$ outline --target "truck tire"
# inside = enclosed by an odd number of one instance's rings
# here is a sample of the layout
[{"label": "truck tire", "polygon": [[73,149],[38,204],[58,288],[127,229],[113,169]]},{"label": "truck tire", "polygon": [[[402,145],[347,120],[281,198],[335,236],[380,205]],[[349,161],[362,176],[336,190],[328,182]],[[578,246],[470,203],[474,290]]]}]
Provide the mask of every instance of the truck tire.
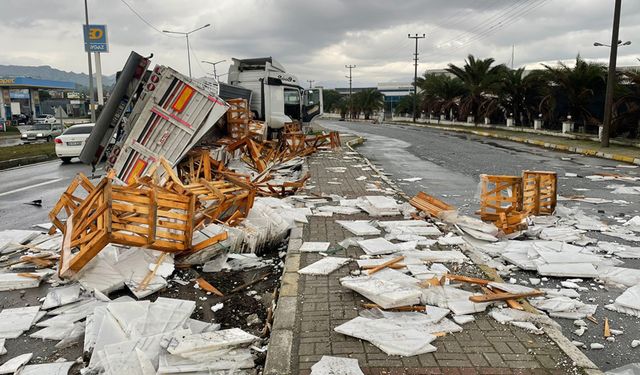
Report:
[{"label": "truck tire", "polygon": [[52,141],[53,140],[51,136],[49,136],[46,138],[46,142],[48,143]]},{"label": "truck tire", "polygon": [[72,158],[70,157],[60,157],[60,158],[62,162],[62,164],[68,164],[70,163]]}]

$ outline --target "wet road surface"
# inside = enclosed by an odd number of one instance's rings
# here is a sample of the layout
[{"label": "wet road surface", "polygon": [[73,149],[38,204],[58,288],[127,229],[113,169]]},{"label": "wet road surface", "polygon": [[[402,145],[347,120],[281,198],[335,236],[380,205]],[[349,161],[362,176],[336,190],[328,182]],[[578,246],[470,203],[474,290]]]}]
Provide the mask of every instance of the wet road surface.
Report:
[{"label": "wet road surface", "polygon": [[[48,222],[48,213],[58,200],[61,194],[79,171],[91,176],[91,167],[81,163],[76,159],[70,164],[63,164],[57,159],[51,161],[0,171],[0,230],[9,229],[31,229],[31,225]],[[26,203],[41,199],[43,207],[37,207]]]}]

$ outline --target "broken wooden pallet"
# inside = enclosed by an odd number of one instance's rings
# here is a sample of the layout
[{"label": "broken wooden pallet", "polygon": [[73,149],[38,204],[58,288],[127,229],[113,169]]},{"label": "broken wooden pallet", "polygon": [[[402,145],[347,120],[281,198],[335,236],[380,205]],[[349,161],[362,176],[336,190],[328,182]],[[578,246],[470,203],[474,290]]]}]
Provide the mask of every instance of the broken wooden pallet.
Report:
[{"label": "broken wooden pallet", "polygon": [[518,176],[511,176],[491,175],[481,174],[480,179],[481,190],[480,197],[480,209],[479,213],[482,220],[489,221],[496,221],[499,217],[499,213],[508,213],[514,211],[521,211],[522,205],[522,178]]},{"label": "broken wooden pallet", "polygon": [[434,197],[423,192],[419,192],[417,195],[412,198],[409,202],[415,208],[426,213],[432,217],[438,217],[442,212],[455,210],[455,207],[448,204]]},{"label": "broken wooden pallet", "polygon": [[527,213],[534,215],[551,215],[555,210],[557,202],[557,176],[555,172],[537,171],[533,171],[525,170],[522,177],[523,181],[523,201],[522,210]]}]

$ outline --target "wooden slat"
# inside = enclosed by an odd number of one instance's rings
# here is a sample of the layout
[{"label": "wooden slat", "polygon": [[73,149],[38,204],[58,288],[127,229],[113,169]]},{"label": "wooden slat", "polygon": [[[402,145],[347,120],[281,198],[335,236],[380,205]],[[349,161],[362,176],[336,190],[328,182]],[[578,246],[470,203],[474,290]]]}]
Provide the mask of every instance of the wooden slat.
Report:
[{"label": "wooden slat", "polygon": [[379,265],[369,270],[368,271],[368,275],[371,275],[381,270],[390,265],[392,265],[401,261],[404,260],[405,256],[398,256]]},{"label": "wooden slat", "polygon": [[196,281],[200,287],[202,289],[206,291],[214,294],[223,298],[224,294],[208,282],[201,277],[196,279]]},{"label": "wooden slat", "polygon": [[473,296],[469,297],[469,300],[473,302],[487,302],[503,300],[511,299],[515,299],[527,297],[532,297],[544,295],[544,292],[540,291],[532,291],[534,292],[520,293],[497,293],[489,295]]}]

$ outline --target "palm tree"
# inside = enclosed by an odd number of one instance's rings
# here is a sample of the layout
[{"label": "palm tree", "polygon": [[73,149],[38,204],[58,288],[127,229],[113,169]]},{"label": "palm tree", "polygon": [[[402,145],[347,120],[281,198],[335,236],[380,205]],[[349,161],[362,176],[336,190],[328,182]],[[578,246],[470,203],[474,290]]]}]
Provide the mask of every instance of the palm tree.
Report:
[{"label": "palm tree", "polygon": [[613,110],[614,117],[612,123],[612,134],[616,134],[622,128],[628,127],[629,131],[629,138],[636,138],[640,137],[640,71],[627,71],[621,74],[623,82],[618,88],[617,99],[614,103]]},{"label": "palm tree", "polygon": [[541,105],[550,108],[554,108],[553,97],[566,100],[568,107],[568,114],[585,126],[591,123],[597,123],[598,119],[594,117],[589,109],[594,102],[595,98],[603,94],[606,86],[606,72],[604,66],[597,63],[584,61],[579,54],[576,58],[576,66],[572,68],[561,62],[558,62],[558,67],[545,66],[548,77],[554,88],[551,93],[544,98]]},{"label": "palm tree", "polygon": [[460,97],[466,93],[466,89],[463,83],[459,78],[450,76],[443,74],[425,73],[423,77],[419,77],[417,81],[418,87],[422,89],[421,96],[422,109],[426,112],[438,114],[456,110]]},{"label": "palm tree", "polygon": [[381,92],[376,89],[366,89],[355,94],[353,98],[354,99],[354,103],[358,110],[358,114],[363,111],[365,120],[370,119],[372,113],[384,107],[384,96]]},{"label": "palm tree", "polygon": [[[495,61],[493,58],[481,59],[476,59],[471,53],[465,61],[465,65],[461,67],[449,63],[447,70],[463,82],[466,92],[461,98],[460,103],[460,115],[464,117],[473,114],[478,114],[478,110],[482,102],[486,99],[486,95],[495,91],[501,75],[506,69],[505,64],[493,65]],[[474,116],[476,120],[478,116]]]},{"label": "palm tree", "polygon": [[502,72],[500,80],[495,89],[494,95],[482,103],[480,111],[485,117],[489,117],[499,109],[506,115],[512,115],[514,119],[515,124],[530,124],[533,120],[539,111],[539,104],[545,94],[548,83],[545,76],[538,71],[535,71],[525,75],[525,68],[520,68],[516,69],[506,69]]},{"label": "palm tree", "polygon": [[393,109],[394,110],[394,114],[399,115],[405,115],[412,112],[413,110],[413,99],[414,95],[415,94],[411,93],[408,95],[402,96],[400,100],[398,102]]},{"label": "palm tree", "polygon": [[348,98],[343,96],[340,99],[335,105],[336,110],[338,110],[342,119],[345,119],[347,114],[349,111],[349,100]]},{"label": "palm tree", "polygon": [[323,91],[323,108],[324,112],[332,112],[338,110],[339,108],[338,106],[342,96],[337,90],[328,89]]}]

